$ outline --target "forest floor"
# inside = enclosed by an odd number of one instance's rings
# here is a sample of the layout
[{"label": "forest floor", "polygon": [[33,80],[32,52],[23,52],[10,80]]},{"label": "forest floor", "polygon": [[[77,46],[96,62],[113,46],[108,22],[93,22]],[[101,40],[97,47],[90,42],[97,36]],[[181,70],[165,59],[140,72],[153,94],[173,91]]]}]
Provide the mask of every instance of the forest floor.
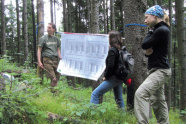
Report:
[{"label": "forest floor", "polygon": [[[76,87],[69,86],[67,82],[66,77],[62,76],[61,77],[57,87],[56,88],[57,93],[51,93],[51,90],[49,86],[49,81],[45,77],[42,85],[39,83],[41,79],[36,76],[36,70],[28,67],[26,73],[16,73],[20,71],[25,70],[23,67],[18,67],[14,64],[0,59],[0,72],[6,72],[6,70],[9,70],[10,74],[15,76],[15,79],[12,81],[6,82],[6,91],[0,91],[0,123],[9,124],[25,123],[34,124],[88,124],[136,124],[136,119],[132,111],[122,111],[118,109],[115,103],[114,99],[113,92],[111,91],[105,94],[103,99],[103,103],[99,105],[94,105],[90,104],[90,98],[92,90],[90,87],[85,87],[77,84]],[[172,108],[169,113],[170,120],[170,124],[184,124],[179,117],[179,111],[177,110],[173,111]],[[154,114],[150,121],[150,124],[155,124],[156,120]],[[125,106],[126,104],[126,94],[124,94]]]}]

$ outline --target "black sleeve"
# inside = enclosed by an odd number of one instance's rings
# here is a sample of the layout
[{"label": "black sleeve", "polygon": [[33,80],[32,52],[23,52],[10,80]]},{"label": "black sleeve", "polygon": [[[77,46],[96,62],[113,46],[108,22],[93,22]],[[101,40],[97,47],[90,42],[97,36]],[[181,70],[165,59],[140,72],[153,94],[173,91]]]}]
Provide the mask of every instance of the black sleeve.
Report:
[{"label": "black sleeve", "polygon": [[167,36],[168,32],[167,33],[168,30],[162,28],[158,28],[160,29],[156,29],[153,33],[148,33],[146,37],[144,39],[142,43],[142,49],[148,49],[154,46],[155,46],[160,42],[164,41]]},{"label": "black sleeve", "polygon": [[108,55],[106,61],[106,68],[104,74],[105,78],[107,79],[114,74],[115,60],[116,55],[116,51],[115,51],[111,49],[110,51],[109,49]]}]

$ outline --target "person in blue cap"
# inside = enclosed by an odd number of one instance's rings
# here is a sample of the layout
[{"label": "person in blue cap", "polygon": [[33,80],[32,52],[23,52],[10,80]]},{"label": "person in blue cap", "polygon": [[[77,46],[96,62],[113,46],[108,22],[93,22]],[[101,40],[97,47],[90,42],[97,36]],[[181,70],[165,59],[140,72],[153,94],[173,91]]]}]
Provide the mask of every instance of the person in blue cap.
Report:
[{"label": "person in blue cap", "polygon": [[169,66],[168,59],[168,46],[170,38],[170,31],[168,26],[164,21],[164,12],[162,8],[158,5],[157,5],[150,7],[145,13],[145,24],[148,25],[149,29],[150,29],[147,35],[144,39],[142,43],[142,49],[146,50],[146,55],[145,55],[148,59],[148,70],[149,75],[148,76],[135,92],[134,103],[134,109],[138,124],[148,124],[150,103],[151,104],[155,115],[157,120],[157,124],[169,124],[168,108],[165,100],[164,89],[164,85],[167,79],[171,74],[171,70]]}]

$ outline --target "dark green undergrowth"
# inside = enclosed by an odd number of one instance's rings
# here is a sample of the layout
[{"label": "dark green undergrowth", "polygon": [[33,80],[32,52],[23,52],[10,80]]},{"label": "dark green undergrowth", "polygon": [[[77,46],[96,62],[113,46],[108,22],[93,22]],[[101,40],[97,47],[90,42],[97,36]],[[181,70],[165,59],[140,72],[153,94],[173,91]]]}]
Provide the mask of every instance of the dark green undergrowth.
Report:
[{"label": "dark green undergrowth", "polygon": [[[5,124],[21,124],[19,123],[27,124],[25,123],[32,124],[85,124],[135,124],[136,120],[133,112],[122,111],[118,109],[115,103],[114,99],[113,92],[111,91],[105,94],[103,99],[103,103],[99,105],[90,104],[90,98],[92,90],[91,88],[85,88],[79,84],[75,88],[68,86],[66,78],[62,75],[58,86],[54,89],[57,91],[55,94],[51,93],[49,82],[45,77],[44,80],[43,85],[40,85],[40,79],[36,75],[36,71],[33,69],[29,69],[29,73],[23,73],[20,77],[15,79],[12,83],[8,82],[6,84],[6,91],[0,91],[0,123]],[[171,124],[184,124],[179,118],[179,112],[170,110],[169,115]],[[0,71],[8,69],[13,70],[21,70],[25,67],[17,67],[16,64],[9,63],[4,60],[0,60],[0,66],[3,61],[4,68],[0,67]],[[49,112],[58,116],[51,120],[49,116]],[[153,114],[153,118],[150,120],[150,124],[154,124],[157,122]],[[126,95],[123,96],[126,102]]]}]

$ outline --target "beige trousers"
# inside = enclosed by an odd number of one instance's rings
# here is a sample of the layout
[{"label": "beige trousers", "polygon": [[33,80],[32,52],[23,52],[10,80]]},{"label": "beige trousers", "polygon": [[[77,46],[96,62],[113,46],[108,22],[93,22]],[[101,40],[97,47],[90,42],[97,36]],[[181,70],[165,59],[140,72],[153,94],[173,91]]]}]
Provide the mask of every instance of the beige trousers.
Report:
[{"label": "beige trousers", "polygon": [[164,89],[164,83],[166,82],[167,76],[168,78],[171,74],[171,69],[152,69],[149,71],[149,75],[141,85],[140,85],[135,94],[134,103],[134,109],[138,124],[148,124],[149,114],[149,109],[150,103],[152,107],[157,120],[157,124],[169,124],[168,108],[165,100]]}]

